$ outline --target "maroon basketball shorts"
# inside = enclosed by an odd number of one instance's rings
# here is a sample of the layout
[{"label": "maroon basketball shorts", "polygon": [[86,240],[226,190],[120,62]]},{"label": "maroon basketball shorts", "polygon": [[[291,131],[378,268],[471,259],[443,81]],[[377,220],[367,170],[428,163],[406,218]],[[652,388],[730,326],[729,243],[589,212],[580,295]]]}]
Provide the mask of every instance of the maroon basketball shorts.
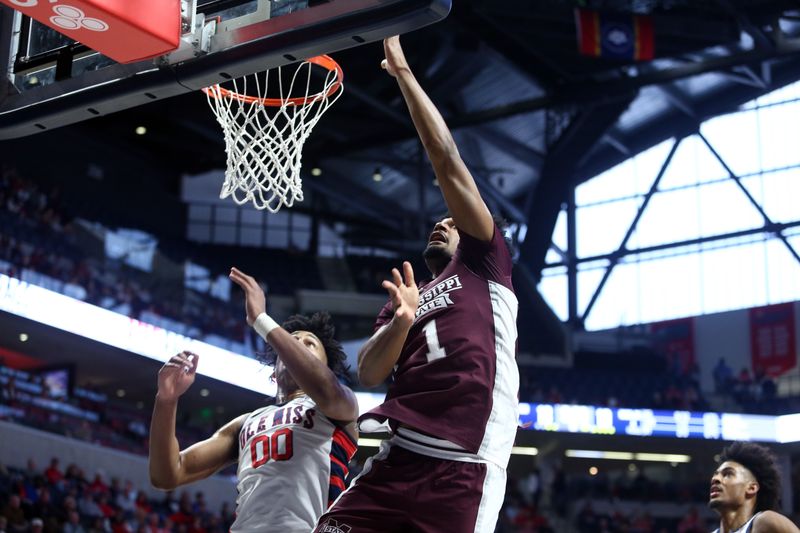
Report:
[{"label": "maroon basketball shorts", "polygon": [[408,533],[412,532],[435,533],[493,533],[504,497],[506,481],[506,471],[493,463],[466,462],[436,458],[412,452],[385,440],[378,453],[367,461],[362,472],[319,520],[315,533]]}]

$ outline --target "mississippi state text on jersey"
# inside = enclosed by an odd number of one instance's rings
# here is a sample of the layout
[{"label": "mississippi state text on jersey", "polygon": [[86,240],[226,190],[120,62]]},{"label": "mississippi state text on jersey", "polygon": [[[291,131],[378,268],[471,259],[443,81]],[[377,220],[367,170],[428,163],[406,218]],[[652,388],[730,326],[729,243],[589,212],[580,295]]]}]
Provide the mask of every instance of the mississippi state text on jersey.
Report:
[{"label": "mississippi state text on jersey", "polygon": [[[505,468],[514,442],[518,420],[518,396],[519,376],[515,358],[517,334],[516,321],[518,304],[511,282],[512,260],[500,230],[496,226],[492,241],[484,242],[462,233],[454,256],[442,273],[432,281],[420,287],[419,304],[414,321],[400,355],[384,403],[361,417],[387,419],[394,428],[401,423],[457,445],[468,452]],[[376,330],[393,319],[391,299],[381,311],[376,322]]]}]

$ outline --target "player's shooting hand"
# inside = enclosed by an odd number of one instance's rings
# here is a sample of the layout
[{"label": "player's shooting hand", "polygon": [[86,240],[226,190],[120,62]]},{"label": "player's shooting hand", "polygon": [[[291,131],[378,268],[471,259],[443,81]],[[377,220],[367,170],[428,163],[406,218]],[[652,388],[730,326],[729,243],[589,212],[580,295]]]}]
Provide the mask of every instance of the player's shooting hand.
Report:
[{"label": "player's shooting hand", "polygon": [[165,400],[175,400],[188,390],[194,381],[199,360],[199,356],[191,352],[184,351],[170,358],[160,370],[158,376],[158,397]]},{"label": "player's shooting hand", "polygon": [[387,71],[391,76],[396,77],[401,69],[408,69],[409,67],[405,57],[400,43],[399,36],[395,36],[384,39],[384,50],[386,59],[381,62],[381,67]]},{"label": "player's shooting hand", "polygon": [[393,280],[387,280],[383,281],[382,285],[388,292],[392,301],[395,313],[395,319],[400,321],[405,325],[410,326],[413,322],[419,302],[419,291],[414,278],[413,268],[408,261],[403,263],[403,276],[397,268],[392,269]]},{"label": "player's shooting hand", "polygon": [[266,304],[264,292],[254,278],[233,267],[229,275],[230,279],[244,290],[246,301],[246,318],[248,325],[252,325],[256,318],[262,313],[266,312]]}]

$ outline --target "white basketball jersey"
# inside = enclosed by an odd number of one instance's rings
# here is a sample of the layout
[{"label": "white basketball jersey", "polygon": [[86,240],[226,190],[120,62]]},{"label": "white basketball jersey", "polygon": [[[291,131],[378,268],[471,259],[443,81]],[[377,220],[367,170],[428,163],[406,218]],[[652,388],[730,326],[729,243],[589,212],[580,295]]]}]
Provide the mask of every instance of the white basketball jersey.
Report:
[{"label": "white basketball jersey", "polygon": [[343,490],[348,464],[356,449],[356,444],[344,430],[321,413],[309,397],[302,396],[281,406],[271,406],[256,410],[246,418],[239,435],[238,491],[236,519],[231,528],[231,533],[279,531],[289,533],[298,532],[307,533],[313,529],[318,519]]}]

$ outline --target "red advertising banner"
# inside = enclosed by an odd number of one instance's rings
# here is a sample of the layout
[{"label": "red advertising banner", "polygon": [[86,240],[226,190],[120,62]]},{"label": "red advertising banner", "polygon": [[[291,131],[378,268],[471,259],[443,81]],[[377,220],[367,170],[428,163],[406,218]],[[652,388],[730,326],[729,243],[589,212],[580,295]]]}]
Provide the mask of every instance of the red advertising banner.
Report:
[{"label": "red advertising banner", "polygon": [[181,4],[178,0],[0,0],[4,4],[103,54],[120,63],[129,63],[161,55],[176,49],[180,43],[181,27]]},{"label": "red advertising banner", "polygon": [[654,349],[659,353],[663,354],[672,369],[678,374],[685,374],[689,373],[695,362],[694,319],[690,317],[655,323],[651,324],[650,328],[654,339]]},{"label": "red advertising banner", "polygon": [[795,324],[794,303],[786,303],[750,309],[749,314],[752,366],[754,371],[762,370],[768,375],[773,377],[778,376],[794,368],[797,364],[797,354]]}]

